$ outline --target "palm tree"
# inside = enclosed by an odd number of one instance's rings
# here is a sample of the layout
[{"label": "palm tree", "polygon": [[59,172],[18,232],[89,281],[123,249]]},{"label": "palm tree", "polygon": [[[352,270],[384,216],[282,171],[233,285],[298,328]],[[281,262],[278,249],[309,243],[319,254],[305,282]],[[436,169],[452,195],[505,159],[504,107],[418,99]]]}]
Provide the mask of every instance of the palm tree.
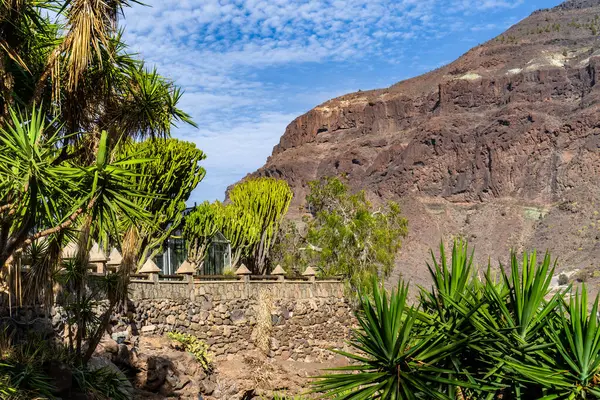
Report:
[{"label": "palm tree", "polygon": [[[130,226],[141,225],[150,218],[135,199],[148,194],[131,185],[133,172],[131,166],[144,161],[131,156],[119,155],[115,150],[119,143],[129,140],[149,137],[166,138],[175,123],[182,122],[194,125],[189,116],[177,107],[182,94],[179,88],[127,52],[118,23],[124,7],[131,3],[126,0],[0,0],[0,275],[7,263],[35,253],[34,244],[46,243],[50,255],[42,256],[45,261],[34,264],[40,269],[30,273],[30,282],[37,282],[34,288],[48,288],[52,271],[61,266],[57,254],[67,238],[79,234],[83,252],[88,251],[93,239],[101,238],[108,242],[119,242],[119,227],[128,221]],[[111,310],[126,292],[129,268],[124,268],[116,281],[106,285]],[[109,314],[104,313],[97,330],[88,334],[92,352]],[[83,319],[77,317],[76,324],[83,324]],[[83,299],[77,299],[78,307],[83,305]],[[46,301],[52,301],[52,296],[43,296]]]},{"label": "palm tree", "polygon": [[60,162],[60,145],[62,138],[59,134],[50,132],[53,124],[46,124],[39,108],[28,116],[11,111],[11,123],[0,128],[0,236],[0,266],[37,240],[69,228],[85,215],[89,216],[110,233],[117,233],[117,216],[141,220],[145,214],[129,198],[142,195],[126,185],[132,173],[124,168],[122,164],[141,163],[141,159],[108,162],[108,136],[106,131],[101,137],[95,165],[79,166],[66,162]]},{"label": "palm tree", "polygon": [[[0,184],[0,215],[4,220],[0,230],[0,266],[32,241],[70,227],[84,214],[96,213],[95,219],[107,223],[107,229],[114,231],[114,218],[104,218],[108,207],[121,207],[124,216],[132,216],[139,212],[133,203],[125,201],[127,196],[120,196],[121,205],[104,201],[95,194],[72,195],[82,188],[77,185],[95,175],[97,183],[108,183],[101,180],[118,176],[109,166],[115,144],[128,138],[166,137],[176,121],[193,124],[189,116],[176,107],[182,95],[180,89],[156,72],[146,70],[142,62],[128,54],[118,27],[118,19],[129,2],[121,0],[107,2],[102,0],[66,0],[59,2],[40,0],[0,0],[0,88],[0,123],[4,123],[1,146],[12,150],[3,154],[8,166],[16,162],[21,175],[11,183],[15,175],[12,168],[4,168]],[[56,23],[43,16],[49,11],[57,14]],[[96,185],[92,187],[104,195],[111,193]],[[121,185],[124,194],[130,189],[125,185]],[[17,106],[22,112],[10,111]],[[87,204],[80,203],[85,197]],[[41,129],[37,134],[31,130]]]},{"label": "palm tree", "polygon": [[[39,0],[0,0],[0,121],[9,115],[9,107],[16,105],[27,105],[32,101],[37,81],[46,66],[51,47],[56,40],[57,26],[43,17],[43,13],[56,11],[55,6],[51,1]],[[40,94],[38,102],[44,99]]]},{"label": "palm tree", "polygon": [[[142,62],[128,53],[117,24],[124,7],[130,6],[128,1],[80,0],[65,0],[61,2],[41,0],[0,0],[0,73],[3,77],[0,92],[3,109],[2,116],[9,116],[8,108],[16,104],[31,107],[35,104],[44,104],[44,111],[50,119],[58,117],[66,144],[78,144],[74,150],[87,150],[87,162],[92,161],[103,129],[107,131],[114,146],[121,137],[167,136],[173,123],[177,121],[193,124],[189,116],[176,107],[182,93],[177,87],[154,71],[147,70]],[[43,15],[56,12],[56,23]],[[93,146],[80,146],[92,142]]]}]

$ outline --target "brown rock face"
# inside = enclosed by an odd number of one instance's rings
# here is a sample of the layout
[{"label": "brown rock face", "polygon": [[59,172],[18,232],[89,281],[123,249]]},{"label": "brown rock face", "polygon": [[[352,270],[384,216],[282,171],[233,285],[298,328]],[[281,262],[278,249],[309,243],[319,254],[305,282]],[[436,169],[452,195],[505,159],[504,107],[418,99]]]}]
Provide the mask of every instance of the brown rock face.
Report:
[{"label": "brown rock face", "polygon": [[[464,235],[475,243],[480,257],[505,258],[510,249],[548,248],[561,258],[563,268],[591,268],[600,253],[600,217],[595,218],[600,207],[600,87],[597,83],[600,77],[600,0],[571,0],[553,9],[538,11],[500,36],[472,50],[451,64],[422,76],[398,83],[387,89],[349,94],[326,102],[291,122],[265,166],[254,174],[284,178],[294,187],[298,205],[303,201],[308,181],[327,175],[346,175],[351,186],[365,190],[375,199],[395,199],[402,203],[410,225],[410,235],[399,261],[398,273],[425,283],[426,250],[452,235]],[[565,210],[565,205],[575,203],[580,207],[574,212]]]}]

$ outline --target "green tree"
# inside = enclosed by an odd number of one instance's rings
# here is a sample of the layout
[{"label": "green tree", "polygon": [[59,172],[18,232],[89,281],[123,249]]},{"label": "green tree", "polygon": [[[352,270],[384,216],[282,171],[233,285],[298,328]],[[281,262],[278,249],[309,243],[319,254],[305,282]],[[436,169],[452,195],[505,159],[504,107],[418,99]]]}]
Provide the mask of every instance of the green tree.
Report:
[{"label": "green tree", "polygon": [[266,273],[267,261],[281,222],[287,211],[293,197],[293,193],[286,181],[271,178],[258,178],[245,180],[232,188],[228,195],[231,201],[229,221],[234,221],[237,226],[244,226],[245,238],[239,246],[245,254],[246,261],[250,269],[257,273],[262,274]]},{"label": "green tree", "polygon": [[[39,238],[82,223],[82,216],[103,207],[92,220],[95,225],[108,224],[107,229],[93,230],[116,232],[115,218],[106,218],[106,211],[116,204],[92,198],[82,207],[74,201],[75,207],[52,200],[68,198],[64,196],[50,196],[49,190],[61,190],[63,195],[73,189],[72,185],[56,186],[50,181],[67,172],[89,178],[92,174],[83,172],[107,163],[117,143],[132,138],[168,135],[173,124],[178,121],[192,123],[188,115],[176,107],[182,93],[177,87],[154,71],[146,71],[142,61],[127,53],[118,26],[118,19],[128,2],[124,0],[109,2],[90,0],[41,1],[36,0],[1,0],[0,5],[0,72],[2,76],[0,87],[0,121],[13,138],[23,137],[19,125],[25,125],[29,115],[35,115],[44,132],[38,143],[31,143],[28,150],[22,144],[19,150],[32,151],[41,144],[46,145],[44,153],[22,153],[23,168],[27,168],[27,156],[37,163],[27,171],[38,176],[23,175],[17,181],[23,190],[7,190],[0,194],[0,207],[9,219],[3,227],[4,236],[0,236],[0,266],[10,258],[15,250],[21,250],[32,233],[32,226],[36,226],[35,237]],[[87,188],[98,189],[102,179],[108,179],[113,172],[106,169]],[[131,201],[120,215],[134,215],[135,206]],[[111,191],[112,196],[124,195],[132,188],[123,186],[121,194]],[[49,11],[56,16],[54,21],[42,16]],[[20,107],[22,113],[11,113],[11,108]],[[22,177],[32,178],[23,185]],[[71,214],[65,217],[64,212],[72,209]],[[5,171],[5,177],[10,177],[11,171]],[[27,216],[16,220],[17,215]],[[112,209],[113,214],[120,210]]]},{"label": "green tree", "polygon": [[279,230],[279,226],[289,207],[293,194],[288,184],[284,181],[271,178],[255,178],[246,180],[233,187],[229,193],[230,202],[226,205],[216,202],[212,204],[203,203],[190,213],[186,219],[184,233],[191,250],[191,260],[198,264],[204,257],[208,245],[212,236],[219,230],[229,240],[232,250],[232,268],[236,267],[240,261],[244,261],[254,273],[261,274],[266,273],[267,261]]},{"label": "green tree", "polygon": [[[80,254],[72,265],[67,265],[67,282],[74,296],[68,303],[73,311],[72,323],[79,327],[72,348],[79,359],[88,360],[97,344],[121,295],[113,291],[119,287],[113,280],[125,276],[115,274],[105,293],[109,301],[109,306],[100,319],[92,318],[89,297],[84,294],[88,271],[87,255],[91,241],[90,232],[92,226],[102,230],[105,235],[116,235],[120,221],[128,220],[132,224],[143,222],[148,216],[145,211],[136,206],[134,200],[145,195],[129,183],[134,174],[123,167],[144,164],[144,160],[131,158],[108,161],[108,134],[104,133],[101,137],[95,163],[87,167],[73,166],[68,162],[60,162],[59,138],[41,116],[40,112],[35,111],[28,116],[11,113],[12,122],[0,128],[0,194],[3,206],[0,216],[0,263],[15,262],[23,255],[23,251],[34,244],[45,240],[51,255],[57,256],[53,242],[62,248],[65,231],[76,227],[79,232]],[[44,268],[44,273],[36,271],[37,276],[53,279],[54,273],[61,266],[60,257],[56,257],[49,266],[45,261],[39,264],[32,263],[32,268]],[[82,351],[83,338],[89,339],[88,350],[84,358]],[[88,327],[92,321],[98,324],[93,328]],[[53,297],[43,296],[47,301],[53,301]],[[44,287],[43,282],[38,282],[38,288]]]},{"label": "green tree", "polygon": [[[167,136],[174,121],[192,122],[187,114],[176,107],[182,93],[177,87],[154,71],[145,69],[143,62],[127,52],[118,23],[123,10],[130,2],[123,0],[108,2],[93,0],[40,1],[36,0],[1,0],[0,12],[0,71],[3,75],[0,93],[2,106],[0,119],[7,117],[10,106],[32,107],[34,103],[43,104],[43,110],[50,119],[58,118],[59,124],[55,127],[60,130],[64,144],[76,144],[71,148],[63,147],[63,158],[79,157],[92,163],[103,130],[107,131],[112,145],[116,144],[121,137]],[[53,21],[43,16],[49,11],[57,17]]]},{"label": "green tree", "polygon": [[[173,125],[179,121],[193,124],[188,115],[177,107],[182,93],[172,82],[145,68],[143,62],[127,52],[118,23],[124,7],[128,7],[129,1],[69,0],[56,1],[34,0],[0,0],[0,155],[2,159],[0,170],[0,273],[5,272],[6,264],[32,254],[34,244],[47,249],[49,255],[39,257],[43,262],[33,264],[31,273],[38,288],[53,286],[48,281],[62,265],[59,254],[66,241],[78,235],[81,254],[87,254],[93,240],[108,238],[118,242],[123,224],[145,226],[151,215],[141,207],[152,193],[145,193],[133,171],[142,169],[147,160],[115,153],[116,145],[132,139],[168,136]],[[102,291],[109,302],[108,310],[97,319],[86,318],[89,303],[84,288],[88,281],[86,257],[78,257],[79,261],[67,285],[74,295],[68,302],[79,337],[74,339],[77,356],[85,361],[91,356],[115,306],[126,294],[129,268],[112,275]],[[123,245],[133,249],[132,235],[126,235]],[[88,341],[88,350],[83,354],[81,340]],[[85,327],[92,319],[94,328]],[[45,14],[56,15],[52,21]],[[42,296],[48,301],[53,296]]]},{"label": "green tree", "polygon": [[313,217],[308,223],[305,252],[309,263],[317,267],[321,274],[325,276],[341,275],[345,277],[353,288],[362,287],[375,276],[386,277],[393,269],[396,256],[401,246],[401,240],[407,235],[407,220],[402,217],[399,205],[391,201],[385,207],[374,207],[366,198],[364,191],[353,194],[349,192],[347,186],[337,178],[325,178],[321,180],[309,183],[311,191],[307,198],[307,206]]},{"label": "green tree", "polygon": [[204,153],[196,148],[195,144],[175,139],[160,139],[128,143],[119,150],[123,157],[133,157],[150,161],[140,164],[132,164],[126,168],[133,173],[130,182],[131,186],[137,188],[144,193],[151,194],[147,196],[138,196],[132,199],[138,208],[146,210],[151,215],[151,220],[143,224],[131,224],[124,220],[122,238],[135,234],[136,242],[132,249],[138,266],[142,265],[148,258],[152,258],[162,250],[162,246],[173,233],[183,225],[183,213],[186,208],[186,203],[191,193],[205,176],[206,170],[198,164],[205,159]]},{"label": "green tree", "polygon": [[225,208],[222,203],[217,201],[212,204],[206,201],[195,207],[186,217],[183,228],[183,234],[188,247],[188,260],[198,267],[204,259],[208,246],[213,235],[219,231],[223,230]]},{"label": "green tree", "polygon": [[135,205],[131,200],[142,196],[141,192],[130,186],[129,181],[133,174],[123,167],[142,164],[143,160],[129,159],[125,161],[117,159],[109,163],[107,157],[108,148],[107,133],[102,136],[95,164],[83,168],[60,160],[60,137],[54,133],[51,125],[46,124],[40,112],[36,110],[28,116],[11,113],[11,122],[0,128],[0,238],[0,266],[4,264],[36,240],[58,233],[87,218],[95,221],[108,234],[117,233],[117,215],[130,219],[132,223],[147,217],[147,213]]},{"label": "green tree", "polygon": [[271,266],[281,265],[284,270],[293,275],[301,275],[308,266],[308,260],[305,256],[306,242],[305,232],[301,231],[297,223],[291,220],[284,220],[281,224],[279,233],[271,251],[271,256],[269,262]]}]

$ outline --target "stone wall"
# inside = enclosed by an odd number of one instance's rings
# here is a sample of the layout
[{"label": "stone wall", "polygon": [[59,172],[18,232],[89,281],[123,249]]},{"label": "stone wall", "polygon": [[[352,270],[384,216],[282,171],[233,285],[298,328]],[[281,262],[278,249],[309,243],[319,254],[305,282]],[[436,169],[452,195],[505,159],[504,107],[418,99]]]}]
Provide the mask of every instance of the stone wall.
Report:
[{"label": "stone wall", "polygon": [[[270,337],[269,356],[311,362],[334,357],[329,348],[342,348],[354,322],[351,308],[345,298],[343,283],[336,281],[252,281],[248,280],[214,281],[187,281],[136,280],[129,285],[131,302],[128,317],[121,316],[116,322],[115,331],[129,329],[134,334],[148,335],[155,334],[163,335],[170,331],[179,331],[193,334],[205,340],[210,346],[210,351],[219,359],[243,350],[251,350],[256,348],[257,339],[266,332]],[[271,318],[267,327],[260,316],[270,312]]]}]

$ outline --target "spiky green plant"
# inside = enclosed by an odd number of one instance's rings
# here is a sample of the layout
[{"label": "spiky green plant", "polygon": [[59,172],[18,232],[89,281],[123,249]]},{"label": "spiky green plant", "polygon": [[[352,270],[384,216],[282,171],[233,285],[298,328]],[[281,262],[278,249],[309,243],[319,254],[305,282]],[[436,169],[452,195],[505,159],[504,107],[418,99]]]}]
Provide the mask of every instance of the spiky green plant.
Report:
[{"label": "spiky green plant", "polygon": [[[552,357],[543,350],[552,346],[544,335],[543,329],[549,324],[553,324],[556,318],[562,292],[549,297],[551,280],[555,269],[548,253],[539,263],[535,252],[530,254],[524,254],[520,264],[515,253],[511,255],[511,265],[508,271],[500,264],[501,281],[499,285],[492,276],[489,267],[486,276],[486,285],[483,287],[486,305],[470,318],[483,342],[477,346],[481,359],[488,364],[489,369],[483,378],[505,387],[502,392],[504,396],[510,395],[519,398],[532,398],[541,395],[541,387],[525,378],[511,367],[514,363],[522,365],[536,365]],[[491,399],[493,395],[488,393],[487,398]]]},{"label": "spiky green plant", "polygon": [[[422,398],[467,399],[586,399],[600,397],[600,330],[597,298],[588,314],[586,286],[566,301],[571,288],[552,294],[550,286],[555,267],[549,254],[539,261],[535,252],[523,255],[522,262],[512,253],[510,267],[506,269],[500,264],[499,274],[495,274],[490,264],[482,280],[475,276],[472,259],[465,243],[455,241],[451,261],[447,259],[442,245],[439,262],[435,257],[430,269],[434,285],[430,291],[421,288],[421,310],[406,307],[406,288],[402,283],[389,297],[375,284],[372,299],[362,296],[356,316],[360,327],[350,344],[358,351],[354,353],[341,353],[350,359],[353,365],[315,380],[315,390],[336,399],[418,399]],[[342,395],[343,389],[351,392]]]},{"label": "spiky green plant", "polygon": [[39,335],[33,334],[27,337],[27,341],[21,342],[15,341],[13,336],[9,334],[9,330],[5,329],[0,336],[0,398],[11,400],[40,399],[53,399],[54,390],[53,381],[48,377],[44,365],[53,360],[65,360],[65,353]]},{"label": "spiky green plant", "polygon": [[76,384],[81,391],[91,397],[98,400],[131,400],[133,395],[131,386],[124,374],[112,369],[108,366],[94,370],[83,368],[75,369],[73,375]]},{"label": "spiky green plant", "polygon": [[460,352],[464,347],[466,340],[447,342],[444,336],[437,331],[435,324],[421,324],[423,314],[416,308],[407,305],[408,285],[401,284],[389,294],[376,282],[372,283],[372,298],[365,295],[360,295],[359,310],[356,315],[360,329],[355,331],[352,340],[348,343],[357,351],[353,353],[341,351],[336,352],[349,358],[354,364],[347,367],[335,369],[336,373],[320,377],[315,382],[315,391],[323,392],[326,396],[336,399],[352,400],[365,399],[413,399],[418,398],[441,399],[449,399],[445,389],[447,385],[474,387],[474,384],[460,382],[452,378],[454,371],[437,367],[439,362],[453,354]]},{"label": "spiky green plant", "polygon": [[450,354],[439,361],[438,367],[454,371],[450,375],[455,382],[463,382],[458,385],[452,383],[445,386],[442,391],[452,399],[459,393],[463,396],[480,394],[482,388],[474,384],[484,367],[478,355],[477,347],[483,339],[473,324],[473,317],[485,303],[482,294],[483,284],[477,278],[473,264],[473,251],[469,252],[467,243],[457,239],[453,245],[450,259],[447,258],[445,247],[441,243],[439,259],[431,251],[432,263],[427,265],[433,282],[432,290],[420,289],[420,302],[427,318],[422,321],[427,326],[435,326],[438,333],[449,343],[463,343],[461,351]]},{"label": "spiky green plant", "polygon": [[0,398],[12,400],[38,399],[54,399],[53,393],[55,389],[51,381],[42,369],[40,365],[32,363],[24,364],[20,364],[9,362],[2,362],[0,365]]},{"label": "spiky green plant", "polygon": [[562,300],[557,323],[545,323],[544,330],[549,340],[548,346],[538,350],[543,353],[543,362],[535,365],[516,362],[510,359],[510,366],[528,380],[535,382],[543,387],[544,399],[579,399],[600,398],[600,326],[598,320],[598,297],[593,301],[591,311],[588,313],[588,299],[586,286],[584,284],[567,302]]}]

